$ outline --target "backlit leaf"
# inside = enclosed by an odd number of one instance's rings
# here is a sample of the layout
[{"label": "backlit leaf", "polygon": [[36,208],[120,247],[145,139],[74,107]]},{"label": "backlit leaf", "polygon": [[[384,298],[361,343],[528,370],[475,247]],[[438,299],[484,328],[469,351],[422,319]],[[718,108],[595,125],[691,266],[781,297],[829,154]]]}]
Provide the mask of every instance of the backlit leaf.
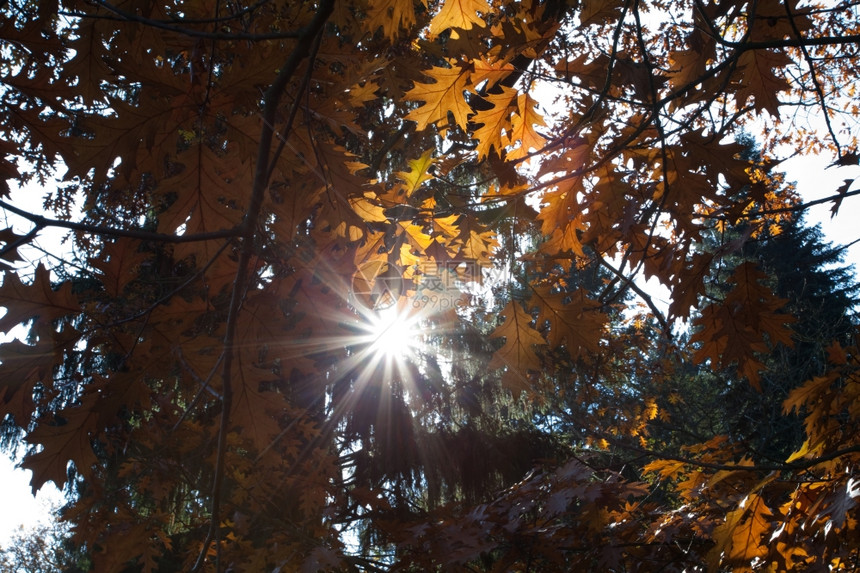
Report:
[{"label": "backlit leaf", "polygon": [[492,334],[493,338],[504,337],[506,342],[494,355],[489,365],[489,369],[506,368],[501,382],[517,397],[523,391],[530,391],[529,373],[540,370],[541,361],[534,346],[543,347],[546,343],[539,333],[530,325],[532,317],[524,311],[518,303],[510,301],[501,314],[506,317],[504,322],[495,329]]},{"label": "backlit leaf", "polygon": [[443,128],[447,123],[449,111],[453,114],[454,122],[465,130],[471,109],[466,101],[464,93],[469,85],[469,72],[452,62],[452,68],[436,67],[422,72],[435,81],[431,83],[415,83],[414,87],[405,94],[406,98],[413,101],[424,101],[421,106],[409,112],[406,118],[417,122],[417,130],[423,130],[429,125],[442,123]]},{"label": "backlit leaf", "polygon": [[475,26],[484,27],[485,23],[481,15],[490,12],[490,5],[484,0],[444,0],[441,10],[434,16],[430,23],[430,33],[435,36],[449,28],[459,28],[468,30]]}]

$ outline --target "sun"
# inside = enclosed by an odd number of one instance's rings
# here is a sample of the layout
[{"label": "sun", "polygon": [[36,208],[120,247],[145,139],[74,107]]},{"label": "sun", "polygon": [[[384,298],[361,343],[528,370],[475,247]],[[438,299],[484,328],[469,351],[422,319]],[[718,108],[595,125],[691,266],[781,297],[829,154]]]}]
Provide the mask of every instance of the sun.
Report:
[{"label": "sun", "polygon": [[368,317],[367,338],[369,345],[369,351],[375,358],[393,361],[405,361],[416,352],[420,343],[421,335],[419,317],[411,316],[400,311],[395,306],[378,312],[374,316]]}]

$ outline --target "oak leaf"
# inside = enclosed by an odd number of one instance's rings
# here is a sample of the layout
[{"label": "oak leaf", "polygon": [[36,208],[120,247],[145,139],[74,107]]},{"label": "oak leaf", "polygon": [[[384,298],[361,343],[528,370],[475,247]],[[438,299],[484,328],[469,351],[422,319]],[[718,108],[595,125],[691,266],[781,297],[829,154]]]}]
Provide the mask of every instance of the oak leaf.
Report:
[{"label": "oak leaf", "polygon": [[587,228],[583,220],[582,215],[578,214],[571,220],[559,228],[555,229],[549,239],[540,245],[540,251],[551,255],[563,253],[572,253],[580,257],[585,257],[585,253],[580,238],[580,233]]},{"label": "oak leaf", "polygon": [[511,121],[512,127],[510,138],[511,143],[519,141],[520,145],[507,153],[508,159],[513,160],[525,157],[533,150],[540,151],[546,143],[546,139],[535,131],[535,126],[546,126],[544,119],[535,109],[537,103],[528,93],[517,96],[517,112],[513,116]]},{"label": "oak leaf", "polygon": [[76,470],[86,477],[91,476],[91,468],[97,461],[90,442],[95,436],[97,429],[98,413],[92,409],[95,404],[91,403],[59,411],[54,424],[40,423],[26,438],[29,443],[42,446],[41,451],[26,455],[21,466],[32,471],[31,485],[34,495],[48,481],[53,481],[58,488],[62,489],[67,479],[67,466],[70,461],[74,463]]},{"label": "oak leaf", "polygon": [[484,100],[492,106],[487,109],[478,111],[472,119],[473,123],[480,126],[474,130],[474,136],[478,141],[477,149],[480,160],[490,154],[493,148],[499,156],[502,150],[510,143],[510,135],[511,125],[510,120],[511,106],[516,97],[516,90],[502,86],[498,93],[492,93],[484,96]]},{"label": "oak leaf", "polygon": [[[87,115],[73,129],[82,132],[89,137],[58,137],[57,141],[64,146],[63,159],[68,167],[66,179],[76,176],[83,178],[89,177],[91,172],[94,185],[101,185],[107,180],[112,170],[116,170],[123,179],[130,181],[139,168],[138,161],[146,161],[153,157],[163,160],[165,153],[174,153],[176,142],[175,135],[183,126],[184,117],[174,117],[175,108],[149,96],[147,91],[137,105],[114,98],[109,98],[110,107],[116,111],[116,115]],[[187,112],[190,108],[186,106],[177,106]],[[121,158],[121,162],[114,166],[116,158]],[[162,165],[157,161],[160,173]],[[141,148],[148,149],[144,154]]]},{"label": "oak leaf", "polygon": [[230,416],[230,420],[233,427],[238,427],[240,435],[248,439],[256,450],[260,451],[268,447],[281,430],[276,417],[286,410],[286,403],[282,395],[275,392],[265,391],[258,391],[259,381],[253,376],[247,376],[247,370],[254,367],[245,363],[241,378],[235,381],[238,387],[234,389],[234,396]]},{"label": "oak leaf", "polygon": [[659,459],[648,463],[643,468],[643,473],[655,473],[664,479],[671,479],[680,475],[687,464],[683,461]]},{"label": "oak leaf", "polygon": [[461,215],[453,214],[450,215],[433,218],[433,228],[436,241],[444,245],[448,245],[461,234],[458,224]]},{"label": "oak leaf", "polygon": [[541,367],[541,361],[534,347],[546,346],[544,339],[531,325],[532,317],[522,309],[521,304],[511,300],[500,314],[506,317],[505,321],[494,330],[491,336],[493,338],[505,337],[505,344],[495,352],[488,368],[495,369],[507,367],[502,379],[503,385],[511,391],[516,398],[522,391],[531,391],[531,385],[528,380],[530,372],[540,371]]},{"label": "oak leaf", "polygon": [[314,185],[310,185],[305,181],[298,185],[292,183],[302,179],[301,175],[295,173],[285,181],[277,180],[272,182],[263,202],[265,209],[276,217],[279,238],[284,241],[290,241],[299,229],[301,225],[307,222],[309,205],[313,203],[317,193]]},{"label": "oak leaf", "polygon": [[510,76],[515,70],[514,66],[509,62],[503,59],[495,59],[477,58],[472,63],[473,73],[472,71],[469,82],[479,88],[483,82],[487,82],[486,86],[483,86],[483,91],[488,92],[497,84],[504,79]]},{"label": "oak leaf", "polygon": [[105,45],[99,42],[94,42],[90,39],[93,34],[98,34],[98,30],[103,24],[96,19],[82,19],[78,24],[76,38],[72,43],[72,50],[73,55],[67,62],[63,69],[63,78],[70,83],[74,82],[80,93],[88,103],[100,100],[103,96],[101,82],[103,78],[110,75],[112,71],[105,63],[108,53]]},{"label": "oak leaf", "polygon": [[[13,262],[23,260],[17,250],[18,248],[16,244],[27,235],[18,235],[11,227],[6,229],[0,230],[0,240],[3,244],[2,248],[5,252],[4,257],[7,261]],[[2,161],[0,161],[0,179],[4,180],[13,176],[9,173],[7,177],[3,177],[2,168]],[[0,147],[0,153],[2,153],[2,147]]]},{"label": "oak leaf", "polygon": [[375,194],[371,193],[366,193],[363,197],[358,197],[350,198],[349,202],[355,212],[366,222],[386,222],[388,219],[385,214],[383,207],[379,205],[376,199]]},{"label": "oak leaf", "polygon": [[773,70],[783,68],[791,63],[791,59],[783,52],[772,50],[749,50],[740,55],[738,59],[738,69],[735,75],[738,86],[735,97],[739,107],[743,107],[751,96],[754,100],[754,108],[760,112],[765,110],[775,117],[779,115],[779,93],[792,87],[785,78],[777,75]]},{"label": "oak leaf", "polygon": [[106,245],[98,258],[91,259],[90,264],[99,271],[101,281],[107,294],[112,297],[120,296],[128,284],[136,278],[140,265],[151,255],[140,249],[140,241],[134,240],[121,239]]},{"label": "oak leaf", "polygon": [[427,234],[422,226],[407,222],[398,222],[398,234],[402,234],[412,245],[422,252],[426,250],[433,242],[433,238]]},{"label": "oak leaf", "polygon": [[766,277],[753,262],[746,262],[736,268],[730,280],[734,287],[720,304],[711,304],[704,308],[695,322],[703,328],[692,337],[691,341],[704,343],[696,354],[696,360],[702,361],[706,357],[724,366],[736,361],[740,371],[754,387],[759,388],[759,371],[764,367],[753,354],[767,352],[770,345],[780,343],[792,347],[792,332],[786,325],[796,319],[792,316],[778,312],[787,301],[774,296],[772,292],[760,283]]},{"label": "oak leaf", "polygon": [[599,305],[588,297],[586,291],[580,288],[571,293],[560,291],[555,293],[551,286],[535,287],[531,302],[540,309],[538,317],[539,324],[548,323],[547,339],[550,345],[557,347],[563,344],[572,358],[576,358],[585,352],[598,352],[600,343],[608,317],[599,310]]},{"label": "oak leaf", "polygon": [[385,36],[391,40],[395,40],[402,31],[411,28],[416,22],[413,0],[386,0],[371,3],[368,12],[368,18],[365,24],[368,30],[372,33],[381,27]]},{"label": "oak leaf", "polygon": [[181,172],[162,181],[158,190],[158,195],[176,198],[158,218],[158,231],[171,235],[183,227],[184,233],[191,234],[230,229],[241,221],[247,198],[242,190],[249,188],[250,171],[238,158],[218,155],[203,144],[198,144],[179,155],[176,159]]},{"label": "oak leaf", "polygon": [[485,23],[479,13],[488,13],[491,9],[490,5],[484,0],[444,0],[441,10],[431,19],[429,30],[432,37],[450,28],[457,28],[468,30],[474,26],[485,27]]},{"label": "oak leaf", "polygon": [[582,26],[593,24],[602,24],[614,18],[622,3],[617,0],[583,0],[582,7],[579,16],[580,22]]},{"label": "oak leaf", "polygon": [[850,187],[855,183],[856,179],[844,179],[842,185],[836,190],[836,194],[839,196],[834,202],[830,210],[831,214],[831,218],[835,217],[838,212],[844,198]]},{"label": "oak leaf", "polygon": [[69,282],[64,282],[56,291],[52,286],[49,272],[46,267],[39,263],[35,270],[33,280],[30,284],[26,284],[21,281],[17,273],[9,272],[4,273],[3,283],[0,287],[0,306],[5,307],[7,311],[0,320],[0,331],[8,333],[11,329],[19,324],[35,317],[48,324],[64,316],[75,313],[80,312],[80,307]]},{"label": "oak leaf", "polygon": [[61,348],[56,348],[51,338],[39,339],[35,344],[25,344],[16,338],[0,345],[0,377],[6,387],[0,388],[0,419],[7,414],[12,416],[16,423],[23,425],[27,423],[34,411],[33,390],[37,384],[42,383],[48,386],[54,370],[62,362]]},{"label": "oak leaf", "polygon": [[788,396],[783,403],[782,410],[784,414],[788,414],[795,410],[799,413],[803,407],[810,405],[819,399],[823,394],[829,390],[834,381],[831,376],[817,376],[812,379],[807,381],[801,386],[790,391]]},{"label": "oak leaf", "polygon": [[763,544],[764,536],[772,531],[772,523],[769,518],[774,515],[759,494],[751,493],[746,498],[740,508],[728,512],[724,523],[717,527],[712,534],[716,544],[707,555],[709,571],[717,570],[721,562],[749,563],[755,559],[763,557],[768,554],[768,547]]},{"label": "oak leaf", "polygon": [[706,68],[706,62],[702,53],[697,50],[678,50],[669,53],[670,62],[672,66],[667,73],[671,87],[676,90],[686,86],[694,89],[695,85],[693,82],[700,80],[704,75]]},{"label": "oak leaf", "polygon": [[791,37],[807,32],[811,29],[812,23],[808,15],[810,8],[806,7],[799,7],[799,0],[761,0],[752,5],[755,9],[750,11],[748,22],[750,28],[749,36],[752,41],[761,42],[772,40],[780,40]]},{"label": "oak leaf", "polygon": [[410,197],[420,188],[422,184],[434,178],[434,175],[429,171],[436,161],[433,158],[433,150],[429,149],[423,153],[420,157],[407,161],[410,168],[409,172],[400,171],[395,174],[402,183],[399,187],[398,192],[406,197]]},{"label": "oak leaf", "polygon": [[434,80],[434,83],[415,83],[413,88],[404,95],[407,100],[418,101],[424,101],[423,105],[409,112],[405,118],[417,122],[417,130],[423,130],[429,125],[435,125],[440,122],[447,123],[447,114],[451,112],[457,125],[465,130],[468,123],[468,117],[472,110],[466,100],[464,93],[469,86],[470,71],[453,61],[449,61],[450,67],[434,67],[422,73]]},{"label": "oak leaf", "polygon": [[458,221],[459,236],[453,243],[459,247],[459,255],[470,260],[481,262],[489,262],[489,258],[498,242],[494,231],[489,230],[478,224],[471,218],[463,215]]}]

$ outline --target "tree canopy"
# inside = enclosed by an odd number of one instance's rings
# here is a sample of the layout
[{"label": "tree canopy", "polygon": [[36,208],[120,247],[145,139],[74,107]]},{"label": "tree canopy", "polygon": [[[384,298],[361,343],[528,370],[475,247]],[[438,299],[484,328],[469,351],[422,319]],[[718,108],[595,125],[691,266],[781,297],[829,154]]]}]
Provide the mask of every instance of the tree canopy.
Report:
[{"label": "tree canopy", "polygon": [[[0,209],[19,222],[1,231],[0,332],[25,324],[27,335],[0,343],[0,414],[6,443],[25,443],[34,491],[50,480],[70,494],[64,513],[84,566],[96,571],[571,571],[847,571],[858,566],[857,466],[860,461],[860,390],[851,273],[824,269],[839,257],[812,232],[798,230],[807,206],[778,167],[791,154],[824,154],[837,169],[858,164],[860,8],[854,3],[787,0],[317,0],[7,0],[0,3]],[[740,421],[748,414],[792,430],[772,448]],[[835,214],[857,190],[849,177],[825,199]],[[68,232],[63,244],[34,256],[42,233],[55,228]],[[739,403],[738,416],[698,415],[727,398]],[[647,279],[662,286],[666,305],[643,287]]]}]

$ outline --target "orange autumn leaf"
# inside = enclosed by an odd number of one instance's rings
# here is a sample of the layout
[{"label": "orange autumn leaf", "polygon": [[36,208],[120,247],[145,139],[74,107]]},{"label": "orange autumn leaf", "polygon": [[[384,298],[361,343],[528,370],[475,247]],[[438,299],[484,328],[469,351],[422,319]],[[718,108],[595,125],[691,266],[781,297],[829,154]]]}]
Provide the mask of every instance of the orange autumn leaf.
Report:
[{"label": "orange autumn leaf", "polygon": [[434,36],[450,28],[457,28],[468,30],[475,26],[484,27],[485,23],[481,15],[489,12],[492,7],[484,0],[445,0],[440,11],[431,19],[429,31]]},{"label": "orange autumn leaf", "polygon": [[517,113],[512,116],[512,129],[510,137],[511,142],[520,142],[520,146],[507,153],[510,160],[525,157],[533,150],[537,151],[542,149],[547,140],[535,130],[535,126],[546,126],[544,119],[536,110],[537,102],[527,94],[520,94],[517,99]]},{"label": "orange autumn leaf", "polygon": [[424,102],[421,106],[409,112],[406,118],[417,122],[417,130],[423,130],[429,125],[435,125],[441,122],[443,127],[447,124],[449,111],[453,116],[455,124],[465,130],[471,109],[466,101],[464,93],[469,86],[469,71],[452,62],[452,67],[434,67],[423,72],[427,76],[435,81],[431,83],[415,83],[414,87],[404,95],[408,100]]}]

